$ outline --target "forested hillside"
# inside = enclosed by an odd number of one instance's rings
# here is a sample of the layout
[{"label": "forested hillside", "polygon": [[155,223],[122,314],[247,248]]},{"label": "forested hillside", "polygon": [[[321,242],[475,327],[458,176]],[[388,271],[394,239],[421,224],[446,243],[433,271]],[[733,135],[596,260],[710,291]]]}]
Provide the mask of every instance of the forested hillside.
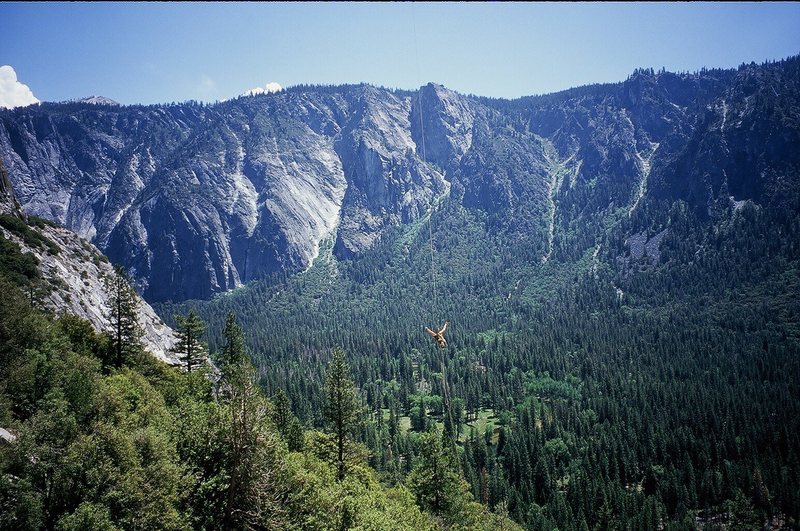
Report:
[{"label": "forested hillside", "polygon": [[[427,233],[399,234],[360,262],[321,261],[298,277],[249,286],[208,303],[193,304],[209,323],[212,345],[224,313],[237,307],[264,386],[270,392],[285,389],[299,417],[308,424],[322,426],[324,368],[331,345],[342,344],[352,355],[355,380],[373,413],[361,436],[373,453],[371,463],[390,481],[400,481],[416,458],[416,440],[430,425],[448,420],[442,374],[443,361],[464,474],[470,481],[475,497],[494,508],[503,507],[529,528],[627,527],[659,528],[665,521],[686,529],[696,521],[749,521],[774,517],[797,522],[800,381],[797,241],[778,243],[760,237],[770,214],[753,206],[727,210],[721,227],[704,229],[679,209],[658,261],[619,261],[616,268],[601,264],[591,250],[574,265],[541,262],[512,252],[501,236],[486,238],[482,220],[471,217],[463,208],[444,205],[434,216],[438,305],[434,305]],[[451,320],[447,350],[439,350],[422,329]]]}]

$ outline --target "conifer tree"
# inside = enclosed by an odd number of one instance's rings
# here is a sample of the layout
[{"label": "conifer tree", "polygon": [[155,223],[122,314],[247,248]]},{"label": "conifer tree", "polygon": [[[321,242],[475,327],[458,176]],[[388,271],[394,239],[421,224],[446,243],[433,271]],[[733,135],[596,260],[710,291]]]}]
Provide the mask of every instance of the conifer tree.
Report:
[{"label": "conifer tree", "polygon": [[265,517],[271,518],[278,528],[283,511],[278,505],[276,492],[279,486],[276,482],[277,455],[278,447],[276,437],[267,425],[270,407],[257,382],[257,372],[245,354],[242,330],[236,323],[234,314],[229,312],[224,333],[227,340],[222,357],[223,370],[222,379],[225,386],[230,422],[227,438],[227,467],[229,477],[222,518],[224,529],[251,529],[260,527]]},{"label": "conifer tree", "polygon": [[418,505],[423,509],[429,511],[435,515],[450,518],[460,511],[461,507],[468,499],[469,495],[467,491],[468,487],[459,474],[457,462],[453,454],[453,450],[450,446],[443,444],[442,438],[435,430],[430,430],[422,436],[420,447],[421,454],[419,460],[408,478],[408,483],[415,495]]},{"label": "conifer tree", "polygon": [[112,276],[104,278],[104,286],[108,294],[110,311],[107,316],[110,322],[110,332],[113,348],[114,359],[113,363],[117,368],[121,367],[126,360],[132,357],[143,349],[141,342],[142,330],[138,320],[138,297],[133,287],[129,276],[122,266],[116,265]]},{"label": "conifer tree", "polygon": [[298,451],[302,449],[303,445],[303,430],[297,418],[292,412],[290,401],[283,389],[278,389],[272,400],[273,405],[272,412],[272,418],[278,431],[286,442],[287,446],[290,451]]},{"label": "conifer tree", "polygon": [[304,446],[304,434],[302,426],[296,416],[292,415],[287,427],[284,437],[286,441],[288,449],[291,451],[302,451]]},{"label": "conifer tree", "polygon": [[223,380],[227,380],[230,375],[231,370],[244,360],[246,360],[246,350],[244,336],[241,327],[237,324],[235,315],[232,311],[227,314],[223,334],[226,342],[219,360],[219,364],[222,371]]},{"label": "conifer tree", "polygon": [[350,370],[346,360],[344,351],[338,347],[333,351],[333,357],[328,367],[326,382],[327,403],[325,410],[325,417],[336,439],[337,449],[337,463],[338,471],[337,476],[340,481],[344,479],[345,473],[345,448],[349,432],[358,420],[359,416],[359,407],[355,389],[350,374]]},{"label": "conifer tree", "polygon": [[278,389],[275,395],[272,399],[273,407],[272,417],[279,432],[285,436],[292,414],[289,400],[283,389]]},{"label": "conifer tree", "polygon": [[202,336],[205,331],[205,325],[199,318],[192,307],[187,316],[176,315],[175,318],[177,325],[176,331],[178,340],[173,350],[178,356],[186,364],[187,372],[191,373],[193,367],[200,367],[206,358],[206,349],[201,339]]}]

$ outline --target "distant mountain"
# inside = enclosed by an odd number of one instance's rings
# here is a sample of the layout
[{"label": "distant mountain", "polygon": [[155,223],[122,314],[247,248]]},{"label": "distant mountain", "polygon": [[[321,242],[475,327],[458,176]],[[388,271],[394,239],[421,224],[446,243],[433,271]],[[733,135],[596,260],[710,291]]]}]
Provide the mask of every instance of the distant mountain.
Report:
[{"label": "distant mountain", "polygon": [[80,103],[86,103],[100,105],[110,105],[119,106],[119,103],[109,98],[102,96],[91,96],[75,100],[75,102]]},{"label": "distant mountain", "polygon": [[[582,87],[555,94],[509,101],[464,96],[432,83],[416,91],[391,91],[370,86],[301,87],[209,105],[193,104],[112,107],[85,103],[48,104],[0,112],[0,153],[8,167],[25,211],[59,222],[92,242],[131,271],[148,301],[204,298],[276,272],[294,273],[310,267],[325,240],[333,241],[336,258],[355,258],[374,246],[388,230],[423,218],[432,203],[445,197],[488,215],[488,230],[513,233],[542,260],[572,260],[597,244],[612,221],[625,217],[639,220],[629,235],[668,229],[668,205],[683,200],[694,214],[708,220],[731,203],[764,205],[783,199],[784,174],[800,163],[796,109],[798,98],[798,57],[783,62],[687,74],[638,70],[623,83]],[[656,205],[664,206],[660,219],[648,219]]]}]

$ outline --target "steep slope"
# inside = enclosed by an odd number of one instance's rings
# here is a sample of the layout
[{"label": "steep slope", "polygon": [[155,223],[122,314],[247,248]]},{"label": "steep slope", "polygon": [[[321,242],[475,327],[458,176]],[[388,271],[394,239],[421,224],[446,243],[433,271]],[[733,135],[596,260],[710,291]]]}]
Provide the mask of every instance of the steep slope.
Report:
[{"label": "steep slope", "polygon": [[[344,256],[369,247],[385,227],[416,219],[434,196],[446,191],[446,183],[435,169],[418,161],[409,129],[409,98],[361,86],[343,88],[340,94],[294,92],[240,99],[213,107],[186,105],[141,108],[78,104],[49,105],[40,113],[3,116],[0,152],[7,161],[26,211],[59,222],[97,243],[113,260],[123,262],[140,282],[143,293],[152,300],[204,297],[276,271],[296,271],[310,266],[323,239],[331,237],[339,224],[337,251]],[[156,274],[167,269],[171,275]]]},{"label": "steep slope", "polygon": [[[800,154],[800,62],[796,57],[778,63],[684,74],[639,70],[624,82],[511,101],[466,97],[432,84],[410,94],[366,87],[306,88],[209,107],[189,105],[149,109],[154,113],[184,111],[185,138],[169,123],[173,175],[154,163],[149,183],[122,193],[136,178],[115,180],[120,203],[111,210],[142,213],[109,218],[105,231],[130,258],[159,267],[141,278],[173,299],[225,289],[226,282],[203,288],[229,258],[214,263],[210,249],[227,249],[242,288],[201,301],[156,305],[165,317],[195,307],[207,324],[211,350],[223,344],[221,331],[227,312],[236,311],[266,390],[285,389],[303,422],[322,424],[325,362],[333,346],[345,347],[358,385],[373,414],[361,433],[377,469],[394,482],[416,458],[405,436],[453,417],[463,431],[458,443],[475,497],[533,529],[698,527],[763,521],[794,528],[800,520],[798,477],[800,449]],[[232,186],[218,187],[237,171],[238,145],[245,151],[241,172],[259,194],[253,211]],[[447,350],[439,350],[422,329],[450,319]],[[1,113],[9,139],[26,113]],[[234,131],[241,145],[224,131],[234,122],[248,125]],[[303,268],[301,274],[258,276]],[[198,284],[174,296],[166,290]],[[162,241],[175,242],[148,256]],[[266,154],[260,164],[250,151]]]},{"label": "steep slope", "polygon": [[[624,83],[511,102],[482,100],[471,120],[469,147],[447,142],[456,122],[426,127],[426,145],[440,146],[446,156],[430,151],[452,187],[449,195],[436,204],[429,222],[435,251],[431,257],[427,218],[386,231],[373,247],[352,260],[337,260],[330,243],[310,269],[296,276],[272,278],[194,305],[209,325],[209,342],[219,345],[225,314],[237,311],[267,390],[285,389],[301,419],[318,423],[324,404],[322,361],[336,344],[347,349],[358,383],[374,414],[375,433],[365,430],[376,463],[390,477],[412,459],[398,434],[419,432],[432,423],[448,425],[448,395],[454,418],[463,428],[460,446],[475,496],[492,506],[506,507],[515,520],[532,529],[703,527],[707,525],[758,527],[772,517],[771,528],[795,528],[800,518],[797,475],[800,452],[800,172],[796,147],[800,144],[798,63],[794,61],[686,76],[642,71]],[[422,329],[450,319],[447,350],[439,350]],[[164,315],[185,311],[185,306],[163,305]],[[445,90],[425,87],[428,97]]]},{"label": "steep slope", "polygon": [[[57,313],[69,313],[87,320],[99,331],[108,329],[110,312],[107,293],[102,280],[113,273],[113,268],[106,258],[91,244],[64,228],[38,218],[28,218],[21,212],[3,166],[0,161],[0,236],[18,246],[21,252],[33,257],[44,286],[31,287],[31,297],[36,299],[47,308]],[[143,329],[143,341],[145,348],[162,361],[175,365],[180,363],[170,351],[176,340],[173,332],[155,313],[150,305],[143,300],[138,300],[139,322]]]}]

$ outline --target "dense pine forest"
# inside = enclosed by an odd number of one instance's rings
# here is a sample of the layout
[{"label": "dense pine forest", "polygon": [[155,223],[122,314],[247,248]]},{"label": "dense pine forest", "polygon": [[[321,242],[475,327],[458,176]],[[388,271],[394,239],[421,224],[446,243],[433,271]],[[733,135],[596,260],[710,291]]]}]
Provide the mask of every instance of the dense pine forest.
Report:
[{"label": "dense pine forest", "polygon": [[[370,463],[388,485],[403,484],[419,458],[420,444],[429,429],[439,429],[455,444],[461,472],[476,499],[531,529],[634,529],[755,528],[765,522],[796,527],[799,509],[800,353],[798,346],[798,249],[796,239],[764,239],[763,229],[777,225],[786,234],[798,234],[797,219],[749,205],[721,210],[718,226],[700,222],[680,203],[671,208],[671,233],[665,237],[658,265],[649,260],[606,266],[591,249],[572,264],[542,263],[516,246],[512,249],[502,233],[487,237],[485,219],[447,202],[433,215],[438,298],[431,291],[431,256],[424,222],[393,235],[365,259],[349,262],[321,258],[311,270],[297,277],[272,279],[212,300],[169,308],[169,313],[194,306],[209,323],[209,343],[218,345],[223,314],[237,307],[263,386],[270,394],[285,391],[299,419],[307,426],[324,427],[324,371],[332,345],[342,345],[350,355],[355,380],[369,412],[358,436],[370,451]],[[447,349],[439,350],[422,329],[442,322],[451,320]],[[603,243],[612,247],[636,220],[623,220]]]},{"label": "dense pine forest", "polygon": [[[653,171],[650,198],[632,206],[615,178],[580,181],[565,164],[554,169],[565,184],[555,192],[553,233],[548,243],[534,195],[517,194],[518,204],[498,206],[469,195],[470,165],[462,163],[452,194],[433,202],[430,216],[388,232],[364,257],[338,259],[330,241],[310,269],[298,276],[277,275],[212,299],[159,307],[165,317],[195,309],[209,324],[208,343],[219,346],[224,315],[237,310],[264,388],[271,394],[283,391],[304,426],[324,427],[324,369],[336,345],[348,351],[356,384],[369,412],[357,436],[370,451],[370,463],[387,486],[407,483],[429,429],[440,430],[454,447],[460,470],[476,500],[530,529],[708,529],[796,528],[800,519],[800,246],[800,176],[792,143],[797,141],[798,60],[780,64],[700,73],[701,93],[712,93],[737,76],[749,109],[760,109],[725,140],[725,156],[718,153],[719,132],[707,110],[685,150],[661,155],[672,162]],[[494,180],[531,178],[514,142],[538,140],[528,128],[560,124],[557,113],[592,113],[595,106],[624,104],[634,89],[657,101],[655,83],[679,82],[643,70],[621,85],[586,87],[547,97],[485,102],[499,109],[530,114],[530,124],[501,120],[509,136],[490,145],[487,165],[501,170]],[[448,348],[439,350],[422,328],[440,325],[449,319]],[[752,134],[770,145],[763,154],[741,135]],[[607,155],[599,155],[595,171],[602,176]],[[779,99],[766,91],[770,85],[783,87]],[[731,194],[758,197],[757,201],[734,201]],[[614,135],[598,126],[587,135]],[[719,187],[719,193],[704,196],[703,188]],[[708,105],[701,96],[693,105]]]}]

